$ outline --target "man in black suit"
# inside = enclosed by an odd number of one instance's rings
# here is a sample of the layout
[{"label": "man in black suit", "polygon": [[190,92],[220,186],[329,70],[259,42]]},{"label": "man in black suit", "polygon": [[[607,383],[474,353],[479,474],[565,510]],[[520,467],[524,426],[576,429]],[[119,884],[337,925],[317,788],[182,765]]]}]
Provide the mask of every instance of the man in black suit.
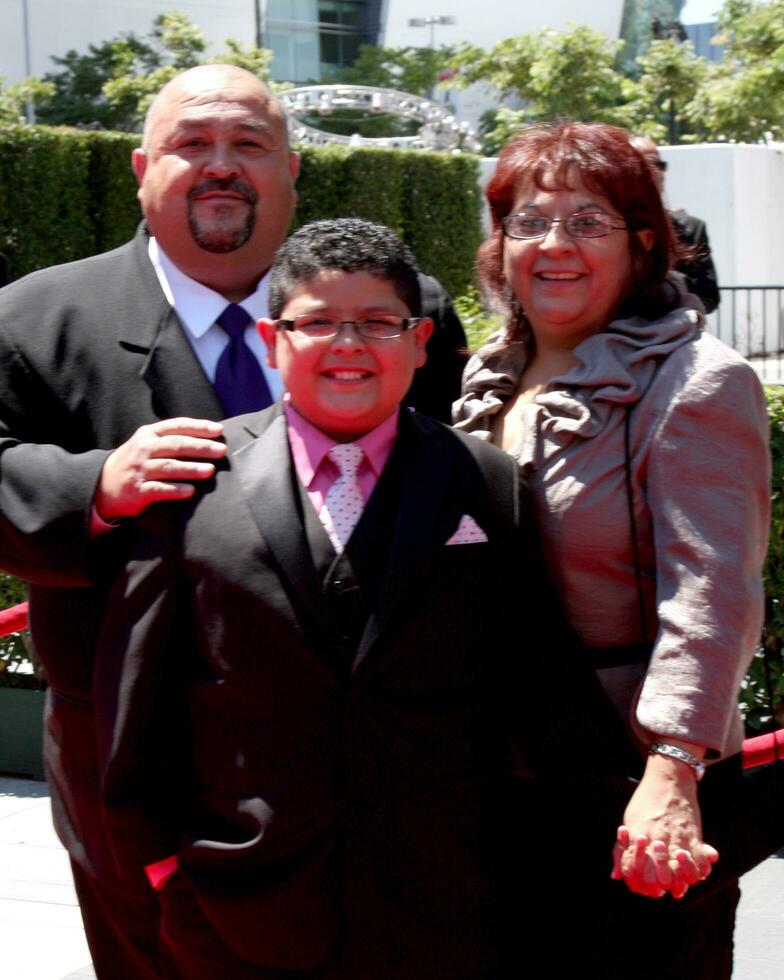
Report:
[{"label": "man in black suit", "polygon": [[[502,980],[520,975],[535,939],[512,894],[537,882],[513,878],[519,854],[538,845],[528,809],[512,806],[512,768],[540,766],[545,749],[563,761],[576,735],[591,748],[581,765],[592,770],[610,766],[607,732],[621,723],[606,703],[586,659],[578,663],[547,583],[525,492],[513,460],[487,444],[399,407],[417,365],[422,363],[431,322],[420,315],[420,290],[411,254],[390,230],[354,218],[306,225],[282,247],[272,271],[269,318],[259,325],[288,390],[284,404],[226,422],[227,453],[213,481],[185,507],[153,507],[128,531],[129,543],[104,539],[97,546],[118,549],[124,566],[111,597],[98,651],[96,683],[105,796],[116,854],[131,875],[145,868],[161,895],[163,941],[176,978],[206,980],[222,975],[237,980]],[[558,717],[541,693],[558,690]]]},{"label": "man in black suit", "polygon": [[[677,209],[669,212],[676,235],[681,243],[688,247],[690,255],[676,264],[675,270],[683,275],[688,291],[696,295],[701,299],[706,313],[712,313],[720,304],[720,294],[705,222],[689,214],[684,209]],[[660,193],[664,191],[664,174],[667,168],[667,163],[661,159],[655,142],[647,137],[635,137],[631,142],[642,154],[648,162]]]},{"label": "man in black suit", "polygon": [[[77,577],[92,537],[106,530],[107,523],[138,515],[152,502],[185,500],[223,454],[219,420],[240,410],[233,396],[261,397],[242,379],[264,377],[267,403],[281,391],[277,373],[259,365],[264,350],[251,328],[233,342],[216,322],[228,302],[244,305],[249,325],[267,309],[264,276],[288,230],[294,206],[298,156],[288,148],[285,121],[277,102],[253,75],[229,66],[203,66],[176,77],[159,95],[148,114],[142,146],[132,157],[146,220],[133,241],[113,252],[30,275],[0,292],[0,352],[4,367],[0,380],[0,565],[32,581],[29,622],[50,683],[45,728],[45,755],[56,827],[69,852],[96,971],[100,977],[139,979],[157,977],[157,910],[144,881],[118,880],[97,815],[98,786],[92,699],[93,643],[104,603],[102,591]],[[444,312],[441,350],[447,389],[453,389],[460,369],[455,349],[463,339],[446,341],[455,315],[432,279],[426,285],[433,302]],[[217,385],[223,359],[230,384]]]}]

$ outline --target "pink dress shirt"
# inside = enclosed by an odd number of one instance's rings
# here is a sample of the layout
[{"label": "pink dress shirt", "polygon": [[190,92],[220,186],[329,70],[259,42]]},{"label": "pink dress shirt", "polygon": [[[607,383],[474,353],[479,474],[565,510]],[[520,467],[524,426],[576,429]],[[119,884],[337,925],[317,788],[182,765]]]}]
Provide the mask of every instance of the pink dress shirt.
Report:
[{"label": "pink dress shirt", "polygon": [[[286,415],[291,452],[298,478],[306,489],[309,498],[317,514],[321,512],[327,492],[340,474],[338,469],[326,454],[337,443],[298,413],[291,403],[288,394],[284,396],[284,410]],[[398,411],[396,411],[374,429],[354,442],[364,450],[365,456],[359,468],[357,479],[366,504],[369,499],[388,460],[398,434]]]}]

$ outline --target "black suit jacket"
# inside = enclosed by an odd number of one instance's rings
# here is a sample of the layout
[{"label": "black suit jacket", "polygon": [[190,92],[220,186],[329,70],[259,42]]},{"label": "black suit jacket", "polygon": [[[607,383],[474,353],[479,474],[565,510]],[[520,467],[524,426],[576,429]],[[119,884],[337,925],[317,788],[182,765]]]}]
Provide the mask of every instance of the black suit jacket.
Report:
[{"label": "black suit jacket", "polygon": [[[109,253],[34,273],[0,290],[0,566],[35,583],[30,590],[30,618],[35,644],[51,685],[45,737],[45,759],[52,788],[53,808],[58,832],[74,858],[93,872],[102,866],[106,857],[95,815],[97,790],[91,698],[94,638],[103,610],[103,591],[83,576],[94,488],[107,453],[128,438],[140,425],[179,416],[221,420],[224,411],[163,293],[148,257],[146,227],[141,225],[134,240]],[[448,315],[451,306],[433,280],[423,283],[423,294],[436,318],[439,335],[455,334],[454,312],[449,320],[438,321],[439,304]],[[442,399],[459,383],[452,361],[444,365]]]},{"label": "black suit jacket", "polygon": [[[564,760],[576,734],[591,743],[591,759],[609,767],[619,730],[587,662],[580,664],[549,589],[515,463],[492,446],[405,411],[401,418],[399,499],[389,553],[371,556],[381,568],[380,588],[347,671],[335,670],[330,643],[332,628],[298,508],[284,414],[274,408],[227,423],[228,461],[212,489],[186,508],[154,507],[135,525],[129,560],[115,587],[99,648],[96,680],[107,805],[117,857],[129,872],[176,852],[211,926],[238,955],[262,966],[309,971],[342,941],[341,977],[390,980],[513,976],[504,937],[504,915],[517,916],[504,879],[515,849],[527,842],[525,815],[508,806],[514,764],[535,770],[554,754]],[[486,531],[485,543],[446,545],[466,513]],[[542,693],[557,688],[561,714]],[[163,889],[164,929],[170,908]]]}]

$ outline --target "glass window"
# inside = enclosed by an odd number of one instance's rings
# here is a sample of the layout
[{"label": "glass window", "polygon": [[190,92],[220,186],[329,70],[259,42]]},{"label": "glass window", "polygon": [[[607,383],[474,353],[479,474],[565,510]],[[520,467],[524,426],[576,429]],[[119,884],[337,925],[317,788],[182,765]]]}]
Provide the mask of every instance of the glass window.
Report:
[{"label": "glass window", "polygon": [[339,12],[340,4],[334,0],[322,0],[319,4],[319,21],[323,24],[339,24]]},{"label": "glass window", "polygon": [[274,53],[271,72],[273,79],[301,83],[309,81],[318,82],[323,76],[331,77],[335,69],[354,63],[361,39],[363,0],[267,0],[264,42]]},{"label": "glass window", "polygon": [[340,39],[336,34],[320,33],[320,53],[322,66],[337,66],[341,65],[340,54]]},{"label": "glass window", "polygon": [[361,4],[343,2],[340,4],[341,8],[341,23],[346,27],[350,27],[359,30],[361,26]]}]

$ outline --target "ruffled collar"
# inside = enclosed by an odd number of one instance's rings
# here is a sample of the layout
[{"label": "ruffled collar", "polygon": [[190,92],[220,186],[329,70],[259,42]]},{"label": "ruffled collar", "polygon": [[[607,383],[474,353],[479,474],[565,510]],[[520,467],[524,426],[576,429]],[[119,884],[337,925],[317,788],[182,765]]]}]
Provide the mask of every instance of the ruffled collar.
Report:
[{"label": "ruffled collar", "polygon": [[[552,378],[533,401],[522,406],[525,436],[514,452],[522,464],[539,468],[547,458],[577,438],[590,439],[605,430],[615,405],[636,403],[648,388],[661,361],[676,349],[697,337],[702,329],[703,316],[683,298],[683,304],[658,320],[652,321],[637,317],[612,322],[605,331],[588,338],[574,349],[575,363],[565,374]],[[490,440],[494,419],[505,403],[517,391],[526,363],[527,343],[516,342],[500,348],[501,335],[497,335],[468,362],[464,377],[464,393],[454,406],[455,427]]]}]

